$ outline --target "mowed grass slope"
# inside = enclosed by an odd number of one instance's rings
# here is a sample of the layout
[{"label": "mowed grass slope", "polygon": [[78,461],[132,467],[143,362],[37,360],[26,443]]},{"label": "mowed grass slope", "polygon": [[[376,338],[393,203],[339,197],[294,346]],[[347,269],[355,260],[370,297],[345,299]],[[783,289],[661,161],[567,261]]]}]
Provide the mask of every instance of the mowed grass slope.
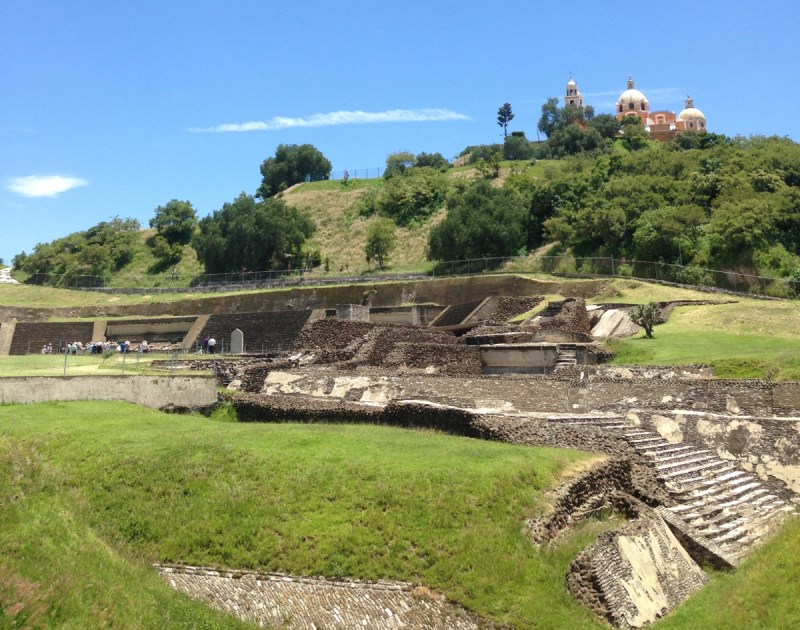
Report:
[{"label": "mowed grass slope", "polygon": [[63,627],[165,627],[157,621],[162,613],[172,627],[214,627],[213,614],[194,625],[195,607],[160,584],[148,567],[155,560],[338,577],[408,580],[434,588],[481,614],[521,627],[601,627],[567,595],[562,582],[569,562],[605,525],[589,525],[554,550],[538,550],[521,535],[522,519],[544,510],[543,494],[571,466],[589,457],[574,451],[518,447],[432,433],[373,426],[327,425],[249,425],[155,412],[120,403],[57,403],[40,405],[0,407],[0,597],[5,626],[42,624]]},{"label": "mowed grass slope", "polygon": [[651,365],[664,365],[707,364],[713,367],[718,377],[731,378],[773,378],[779,380],[800,380],[800,304],[796,301],[769,301],[746,298],[734,298],[734,303],[676,307],[666,323],[655,327],[653,339],[645,339],[643,333],[631,339],[611,343],[616,355],[615,362]]}]

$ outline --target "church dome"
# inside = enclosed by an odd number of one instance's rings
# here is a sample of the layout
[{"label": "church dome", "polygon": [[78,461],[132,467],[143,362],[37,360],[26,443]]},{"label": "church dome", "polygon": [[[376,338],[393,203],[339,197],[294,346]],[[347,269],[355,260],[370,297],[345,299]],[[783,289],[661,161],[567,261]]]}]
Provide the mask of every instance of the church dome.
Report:
[{"label": "church dome", "polygon": [[705,116],[702,111],[696,108],[687,108],[678,113],[678,120],[683,120],[687,121],[692,120],[705,120]]},{"label": "church dome", "polygon": [[634,82],[630,76],[627,83],[627,89],[619,96],[618,104],[623,104],[634,103],[634,104],[649,103],[643,93],[634,87]]},{"label": "church dome", "polygon": [[686,98],[686,107],[677,115],[677,120],[682,121],[705,121],[706,119],[702,111],[694,107],[693,100],[689,97]]},{"label": "church dome", "polygon": [[647,100],[642,92],[636,89],[628,89],[623,92],[620,96],[619,101],[621,103],[628,103],[630,102],[637,103],[647,102]]}]

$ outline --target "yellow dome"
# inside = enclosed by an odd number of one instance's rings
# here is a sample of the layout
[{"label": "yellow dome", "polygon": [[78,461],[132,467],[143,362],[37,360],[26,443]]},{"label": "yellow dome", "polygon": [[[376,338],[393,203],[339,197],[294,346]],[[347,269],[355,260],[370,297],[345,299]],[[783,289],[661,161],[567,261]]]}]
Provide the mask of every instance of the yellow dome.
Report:
[{"label": "yellow dome", "polygon": [[620,95],[618,103],[624,104],[632,102],[638,104],[643,102],[646,103],[648,102],[646,98],[642,92],[634,88],[631,88],[626,90]]},{"label": "yellow dome", "polygon": [[677,119],[680,121],[701,120],[705,121],[706,119],[702,111],[694,107],[690,107],[683,110],[679,113]]}]

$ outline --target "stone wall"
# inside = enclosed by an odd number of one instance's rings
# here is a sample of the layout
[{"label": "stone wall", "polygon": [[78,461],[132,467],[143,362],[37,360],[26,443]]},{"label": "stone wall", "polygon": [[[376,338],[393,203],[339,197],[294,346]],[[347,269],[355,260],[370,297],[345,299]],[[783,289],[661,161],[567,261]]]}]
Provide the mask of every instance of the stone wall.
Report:
[{"label": "stone wall", "polygon": [[108,375],[110,376],[22,377],[0,378],[0,404],[21,404],[58,401],[101,400],[108,401],[123,401],[158,409],[191,409],[209,407],[217,402],[216,380],[211,376],[176,376]]},{"label": "stone wall", "polygon": [[[54,317],[93,317],[140,316],[218,314],[237,312],[254,312],[332,308],[341,303],[360,303],[366,284],[351,284],[242,293],[170,302],[129,305],[107,304],[83,307],[43,308],[29,308],[0,306],[0,322],[14,318],[20,321],[42,321]],[[426,279],[376,285],[377,291],[372,301],[371,306],[394,306],[408,302],[442,304],[457,304],[473,300],[478,296],[518,296],[552,294],[587,297],[602,293],[608,286],[608,281],[599,279],[546,281],[513,275],[487,275],[483,276]]]},{"label": "stone wall", "polygon": [[291,350],[295,345],[298,336],[311,315],[311,310],[289,311],[234,313],[212,315],[198,337],[198,342],[208,335],[215,338],[218,342],[217,353],[222,349],[220,344],[224,341],[225,349],[229,349],[231,334],[237,328],[241,330],[244,336],[244,351],[250,353],[270,353]]},{"label": "stone wall", "polygon": [[15,327],[13,339],[10,347],[9,354],[14,355],[39,354],[43,345],[52,344],[53,348],[57,353],[60,344],[78,341],[85,343],[98,340],[92,339],[93,329],[93,322],[66,322],[36,323],[18,322]]},{"label": "stone wall", "polygon": [[431,630],[490,630],[498,626],[454,604],[441,595],[427,588],[407,583],[387,581],[372,582],[302,577],[279,574],[174,565],[156,565],[156,569],[166,582],[176,589],[217,609],[258,625],[293,630],[314,628],[396,630],[400,628],[425,628]]}]

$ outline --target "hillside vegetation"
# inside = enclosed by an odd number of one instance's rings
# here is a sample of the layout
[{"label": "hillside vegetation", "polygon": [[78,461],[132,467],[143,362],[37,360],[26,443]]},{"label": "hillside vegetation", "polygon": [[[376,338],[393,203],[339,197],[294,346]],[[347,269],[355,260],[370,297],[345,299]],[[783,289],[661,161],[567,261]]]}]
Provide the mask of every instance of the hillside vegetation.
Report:
[{"label": "hillside vegetation", "polygon": [[[585,257],[610,257],[698,267],[694,269],[665,268],[670,279],[692,283],[711,282],[705,269],[733,270],[752,274],[800,280],[800,146],[787,138],[737,137],[684,134],[669,143],[605,139],[591,150],[579,147],[571,154],[549,150],[554,140],[530,148],[554,159],[501,161],[499,155],[475,146],[461,160],[468,164],[455,168],[416,165],[422,156],[403,156],[404,162],[388,164],[385,177],[373,180],[315,181],[297,184],[261,201],[243,194],[222,209],[250,208],[241,217],[263,211],[273,218],[251,226],[243,219],[226,235],[223,211],[202,219],[192,241],[208,271],[251,272],[313,266],[318,274],[360,273],[374,266],[365,256],[368,228],[380,217],[395,224],[394,246],[379,260],[394,271],[428,271],[435,261],[524,255],[547,246],[550,252]],[[52,280],[64,285],[84,274],[100,276],[109,287],[136,284],[186,285],[202,271],[194,248],[181,242],[167,243],[162,234],[136,238],[137,222],[117,218],[44,245],[15,258],[15,267],[25,274],[60,274]],[[314,227],[293,230],[291,240],[276,235],[304,222],[307,216]],[[797,285],[768,287],[787,297],[797,292]],[[577,271],[597,271],[591,263],[581,263]],[[142,279],[143,273],[163,272],[158,278]],[[188,204],[172,200],[167,209]]]}]

